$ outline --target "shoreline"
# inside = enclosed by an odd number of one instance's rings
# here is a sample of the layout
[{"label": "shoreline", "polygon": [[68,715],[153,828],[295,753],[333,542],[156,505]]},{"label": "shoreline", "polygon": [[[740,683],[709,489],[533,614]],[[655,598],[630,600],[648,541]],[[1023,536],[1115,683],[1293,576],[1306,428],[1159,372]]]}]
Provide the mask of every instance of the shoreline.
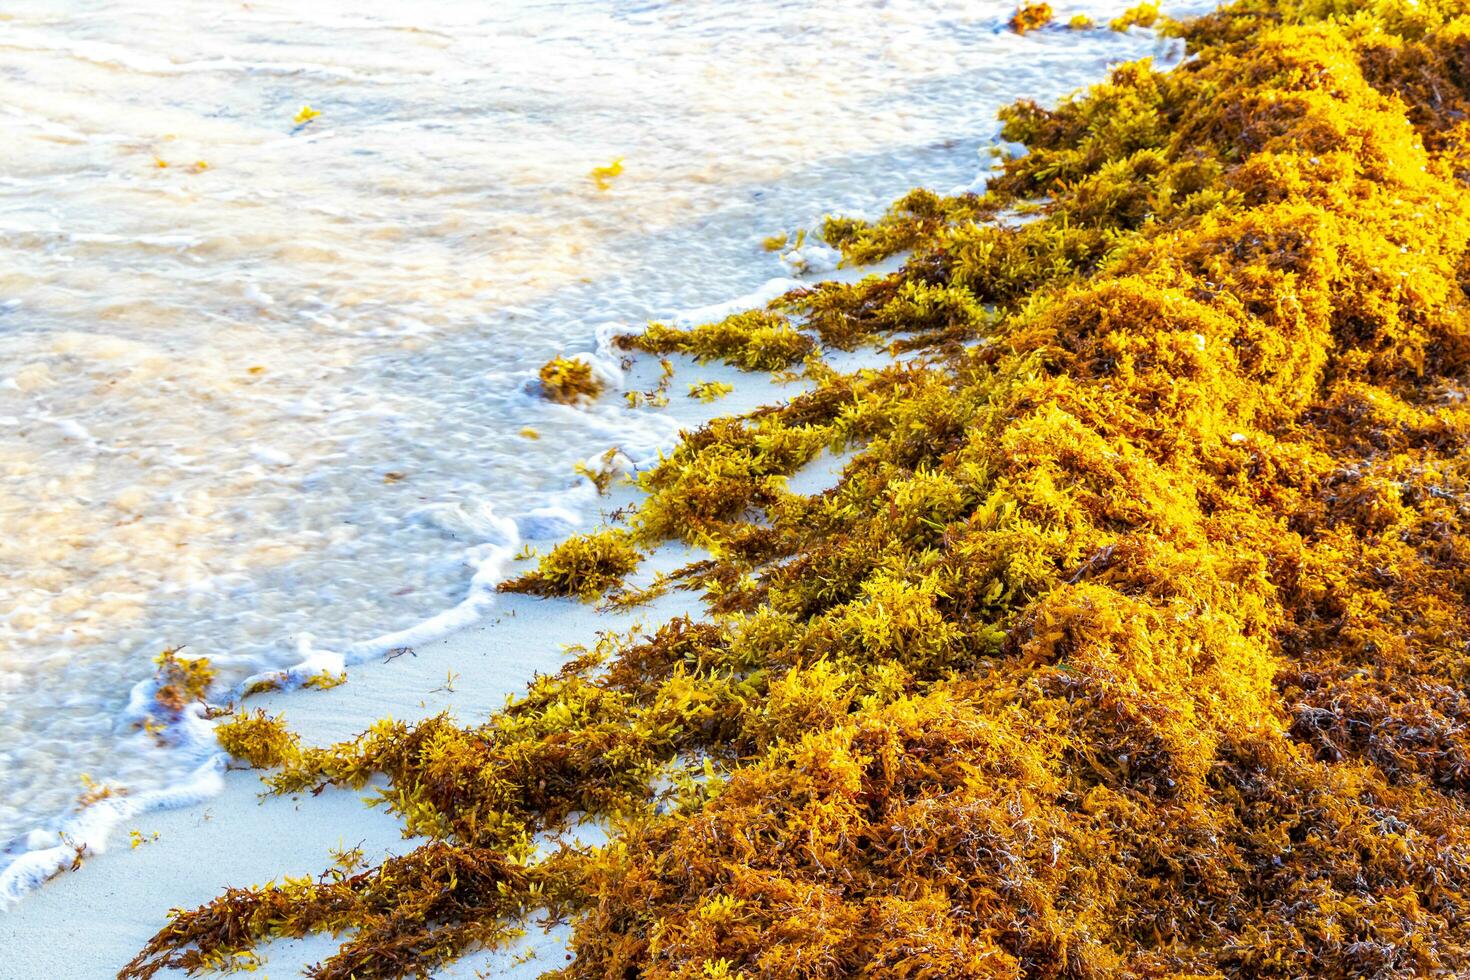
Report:
[{"label": "shoreline", "polygon": [[[23,2],[0,28],[18,69],[9,82],[21,175],[0,187],[1,237],[14,246],[0,290],[5,368],[1,377],[0,523],[14,569],[0,587],[0,842],[44,830],[78,798],[85,776],[139,795],[198,769],[129,725],[127,692],[154,674],[153,656],[176,645],[218,667],[219,689],[294,661],[299,636],[333,652],[452,606],[468,584],[455,539],[488,501],[505,516],[562,487],[563,462],[599,453],[641,420],[623,411],[590,420],[520,390],[546,357],[587,348],[598,321],[638,322],[754,288],[778,271],[759,243],[828,209],[875,214],[916,180],[941,188],[972,178],[975,143],[1000,100],[1023,88],[1053,95],[1155,46],[1142,36],[996,33],[1004,0],[988,0],[936,18],[939,0],[904,0],[884,18],[885,32],[859,30],[863,0],[810,9],[779,0],[730,18],[669,4],[645,8],[578,0],[576,18],[522,2],[470,9],[437,0],[392,18],[332,2],[305,8],[264,0],[206,26],[196,9],[158,23],[146,0],[120,0],[84,23]],[[669,48],[663,68],[689,80],[687,99],[640,70],[648,43]],[[544,70],[527,91],[523,58],[499,58],[499,40],[524,33]],[[74,42],[81,31],[108,51],[134,50],[137,59],[87,59]],[[628,170],[600,191],[588,172],[626,153]],[[875,57],[888,31],[902,34],[902,65]],[[821,49],[825,72],[799,70]]]},{"label": "shoreline", "polygon": [[[25,888],[22,877],[28,882],[46,873],[45,865],[68,866],[71,860],[65,845],[46,855],[50,840],[59,830],[91,851],[100,850],[109,834],[100,824],[106,808],[82,815],[87,819],[69,824],[64,814],[15,839],[25,842],[17,851],[29,849],[29,855],[18,853],[0,855],[7,862],[7,869],[0,872],[0,903],[19,894]],[[205,798],[214,777],[209,735],[195,718],[183,718],[168,735],[187,747],[178,754],[178,759],[190,758],[191,776],[187,781],[160,789],[157,794],[138,792],[123,803],[121,821],[130,820],[140,805],[170,805],[183,802],[182,797]],[[284,676],[291,684],[322,671],[335,673],[358,657],[372,659],[383,645],[412,643],[417,637],[391,636],[378,638],[380,642],[356,643],[341,651],[314,651],[308,642],[298,669],[285,668]],[[153,685],[146,677],[134,686],[132,702],[119,722],[139,721],[146,712]],[[253,681],[283,675],[279,669],[253,673],[230,685],[236,693]],[[476,519],[483,515],[424,514],[423,521]],[[11,862],[21,857],[30,864]],[[115,833],[112,847],[120,846]],[[1151,41],[1136,46],[1152,47]],[[223,701],[229,694],[216,698]]]},{"label": "shoreline", "polygon": [[[400,818],[366,804],[375,789],[330,789],[318,795],[264,796],[263,773],[237,762],[220,773],[219,788],[191,805],[162,808],[119,818],[112,847],[87,857],[77,872],[57,875],[0,914],[0,944],[17,976],[109,977],[149,939],[173,908],[207,900],[226,888],[294,875],[313,875],[340,850],[361,847],[369,864],[410,850],[416,842],[404,836]],[[377,670],[355,671],[348,683],[327,690],[285,689],[252,696],[241,709],[283,713],[289,728],[307,744],[324,745],[352,737],[380,717],[412,722],[447,711],[464,720],[487,716],[523,690],[530,676],[556,673],[566,662],[565,644],[587,642],[600,632],[650,627],[677,615],[699,615],[699,600],[692,593],[671,592],[643,606],[620,611],[578,601],[499,593],[494,609],[481,621],[418,646]],[[434,972],[442,980],[467,980],[482,975],[528,980],[557,965],[568,934],[564,928],[545,933],[533,921],[524,940],[508,948],[474,954]],[[711,405],[693,404],[698,414],[713,417],[731,409],[750,410],[793,388],[719,366],[699,365],[678,355],[677,380],[722,379],[740,382],[733,395]],[[262,953],[265,972],[288,977],[331,951],[335,941],[320,936],[305,940],[281,940]],[[628,584],[638,587],[698,556],[694,550],[671,543],[655,552]],[[841,461],[823,456],[791,482],[814,493],[837,478]],[[633,503],[641,495],[628,485],[616,485],[599,503],[604,513]],[[107,923],[106,929],[93,929],[83,952],[74,942],[78,922]],[[652,384],[658,377],[657,362],[646,358],[634,376]],[[130,849],[125,834],[136,829],[144,842]]]},{"label": "shoreline", "polygon": [[[76,954],[62,943],[74,930],[72,915],[103,917],[120,905],[133,914],[108,948],[136,950],[146,922],[158,923],[162,902],[184,906],[212,898],[222,887],[288,873],[313,874],[331,861],[330,849],[364,841],[369,865],[387,855],[404,853],[413,843],[398,838],[398,819],[361,807],[359,791],[328,789],[317,798],[272,800],[252,805],[254,774],[231,770],[218,794],[188,810],[127,815],[118,829],[135,824],[146,840],[132,853],[142,861],[105,861],[79,875],[65,875],[24,900],[11,915],[0,914],[0,947],[24,949],[36,955],[26,962],[36,976],[67,968]],[[419,645],[415,628],[367,643],[340,660],[309,657],[285,677],[288,687],[324,670],[374,662],[392,647],[416,646],[416,654],[391,670],[357,671],[341,689],[295,694],[289,690],[253,696],[243,707],[285,712],[287,724],[313,746],[351,737],[371,719],[389,716],[411,721],[451,707],[462,722],[486,716],[500,706],[503,698],[523,692],[527,673],[553,673],[564,664],[560,641],[588,642],[599,630],[626,629],[638,621],[652,626],[679,614],[697,615],[699,601],[691,594],[671,593],[635,610],[595,611],[591,606],[492,593],[521,537],[517,535],[492,549],[483,583],[495,601],[484,621],[476,618]],[[727,416],[785,399],[806,385],[763,387],[760,377],[680,359],[673,391],[696,379],[735,382],[735,394],[710,406],[691,406],[689,420]],[[435,977],[469,977],[486,968],[503,977],[530,977],[554,966],[565,932],[543,939],[533,930],[528,943],[487,956],[473,955],[436,970]],[[267,972],[313,963],[336,947],[333,941],[317,937],[304,941],[280,941],[268,946]],[[675,542],[660,547],[631,584],[647,584],[650,573],[672,569],[689,561],[693,553]],[[681,318],[682,326],[757,304],[740,297]],[[656,358],[641,357],[624,390],[648,387],[656,378]],[[129,864],[182,874],[184,882],[134,882]],[[625,487],[606,498],[591,497],[589,502],[604,513],[643,498]],[[230,859],[201,870],[198,850],[214,840]],[[535,959],[513,962],[529,948],[539,952]],[[275,854],[271,848],[285,839],[290,846]],[[867,274],[868,268],[854,268],[850,278]],[[100,949],[93,962],[100,968],[105,958]],[[823,489],[817,479],[805,493]],[[448,676],[437,676],[438,667],[447,666]],[[27,921],[39,926],[25,934]]]},{"label": "shoreline", "polygon": [[[542,545],[575,527],[587,527],[587,509],[602,505],[592,485],[586,481],[572,484],[553,499],[517,514],[423,513],[422,520],[467,524],[467,532],[483,541],[486,554],[479,559],[465,598],[456,605],[405,629],[354,642],[340,650],[313,647],[309,633],[298,641],[298,662],[251,673],[214,694],[213,703],[234,703],[254,684],[270,684],[289,691],[320,676],[339,675],[351,667],[368,664],[390,650],[436,640],[473,627],[486,612],[493,614],[495,583],[509,575],[505,568],[522,542]],[[162,734],[176,745],[174,758],[188,760],[189,775],[182,781],[152,790],[113,797],[79,812],[71,808],[11,842],[11,851],[0,853],[0,915],[57,871],[65,873],[80,852],[93,857],[124,844],[120,828],[158,811],[201,806],[220,791],[220,778],[229,760],[214,743],[211,724],[191,705]],[[811,282],[829,278],[844,279],[894,267],[891,262],[838,274],[827,266],[836,260],[836,252],[816,242],[795,252],[785,275],[771,278],[754,292],[674,314],[669,322],[685,327],[761,304],[800,283],[793,273]],[[726,367],[688,363],[679,376],[697,373],[712,380],[735,383],[737,394],[711,406],[685,405],[682,396],[675,398],[682,415],[650,415],[664,427],[667,435],[632,462],[641,468],[650,465],[653,452],[672,447],[678,428],[741,409],[752,377]],[[119,723],[140,725],[149,719],[157,678],[151,677],[137,681]],[[619,356],[606,345],[610,332],[604,328],[591,355],[610,375],[619,373],[610,361]],[[975,191],[994,168],[985,164],[977,178],[945,192]],[[1178,44],[1160,39],[1155,43],[1156,57]],[[795,388],[775,388],[775,398],[787,397]],[[255,694],[245,708],[268,703]],[[624,390],[635,390],[643,381],[630,379]],[[46,843],[59,835],[61,844]]]}]

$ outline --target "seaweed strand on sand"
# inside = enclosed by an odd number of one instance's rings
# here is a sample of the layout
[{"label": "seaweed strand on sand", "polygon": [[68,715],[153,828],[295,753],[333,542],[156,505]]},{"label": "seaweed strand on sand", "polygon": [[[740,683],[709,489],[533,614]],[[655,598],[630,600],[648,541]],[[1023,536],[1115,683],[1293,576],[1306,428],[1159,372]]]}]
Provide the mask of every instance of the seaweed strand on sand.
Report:
[{"label": "seaweed strand on sand", "polygon": [[[236,890],[174,917],[120,976],[230,962],[273,935],[347,934],[315,978],[420,976],[477,944],[494,945],[537,911],[571,923],[573,954],[559,977],[1386,977],[1470,972],[1470,420],[1466,374],[1470,359],[1470,8],[1458,2],[1244,0],[1176,29],[1197,56],[1167,75],[1135,63],[1052,110],[1024,102],[1005,111],[1006,137],[1029,147],[980,198],[912,194],[879,223],[835,222],[828,233],[854,262],[911,248],[901,272],[783,296],[780,315],[830,348],[885,341],[910,353],[884,369],[842,374],[808,358],[809,393],[696,431],[641,481],[648,494],[622,544],[643,549],[672,536],[708,547],[715,557],[674,577],[708,599],[707,621],[674,620],[643,636],[605,637],[481,724],[385,722],[346,745],[302,749],[270,778],[279,793],[386,778],[385,801],[425,844],[376,868]],[[837,486],[816,496],[791,493],[784,479],[825,447],[853,451]],[[589,816],[608,826],[609,844],[547,848],[536,841]],[[601,579],[566,577],[573,594]]]}]

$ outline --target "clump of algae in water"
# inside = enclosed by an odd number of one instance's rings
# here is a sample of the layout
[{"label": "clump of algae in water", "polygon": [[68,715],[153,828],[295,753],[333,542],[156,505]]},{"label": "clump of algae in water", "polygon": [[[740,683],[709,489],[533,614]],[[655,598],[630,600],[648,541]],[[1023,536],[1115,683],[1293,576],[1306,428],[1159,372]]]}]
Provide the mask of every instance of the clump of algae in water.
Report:
[{"label": "clump of algae in water", "polygon": [[735,314],[715,323],[705,324],[689,329],[681,329],[658,322],[652,323],[640,334],[620,335],[614,343],[624,350],[638,350],[654,354],[680,353],[692,356],[702,362],[720,360],[746,371],[775,371],[799,363],[816,348],[811,338],[793,327],[788,317],[778,312],[759,310]]},{"label": "clump of algae in water", "polygon": [[545,363],[539,371],[541,391],[545,398],[558,403],[570,405],[595,400],[607,387],[596,374],[591,364],[583,360],[558,356]]},{"label": "clump of algae in water", "polygon": [[1158,2],[1148,1],[1127,9],[1123,14],[1109,22],[1109,28],[1114,31],[1123,32],[1134,26],[1147,28],[1152,27],[1160,20],[1161,16]]},{"label": "clump of algae in water", "polygon": [[1023,35],[1031,31],[1045,26],[1051,23],[1054,17],[1053,11],[1050,5],[1046,3],[1029,3],[1018,6],[1009,21],[1008,25],[1013,32]]},{"label": "clump of algae in water", "polygon": [[204,701],[215,679],[216,673],[208,658],[181,657],[178,648],[163,650],[155,659],[155,689],[153,698],[155,705],[171,715],[178,715],[189,704]]},{"label": "clump of algae in water", "polygon": [[[707,545],[714,556],[675,577],[705,593],[710,613],[628,637],[606,636],[482,723],[384,721],[348,744],[309,749],[271,777],[278,793],[387,777],[382,796],[423,844],[376,867],[234,890],[173,918],[121,976],[236,961],[268,936],[347,933],[316,978],[423,976],[471,947],[501,943],[537,909],[571,924],[573,957],[555,977],[1367,977],[1457,975],[1470,971],[1470,534],[1470,309],[1469,9],[1457,2],[1245,0],[1175,29],[1196,56],[1168,75],[1137,63],[1051,110],[1024,102],[1005,111],[1006,137],[1029,147],[980,198],[911,194],[880,221],[831,228],[850,262],[913,249],[899,273],[785,296],[779,311],[827,347],[906,340],[912,355],[883,369],[841,373],[806,359],[813,389],[782,404],[703,426],[642,481],[648,496],[627,532],[640,548],[673,536]],[[838,485],[812,496],[789,492],[783,479],[823,448],[852,451]],[[606,824],[609,844],[538,851],[533,840],[590,814]]]}]

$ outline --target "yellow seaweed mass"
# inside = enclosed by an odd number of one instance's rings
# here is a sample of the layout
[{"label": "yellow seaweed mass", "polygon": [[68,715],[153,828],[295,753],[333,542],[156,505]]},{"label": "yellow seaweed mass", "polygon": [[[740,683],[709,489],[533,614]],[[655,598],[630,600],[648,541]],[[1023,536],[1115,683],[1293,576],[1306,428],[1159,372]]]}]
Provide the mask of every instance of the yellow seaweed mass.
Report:
[{"label": "yellow seaweed mass", "polygon": [[1145,2],[1127,10],[1120,16],[1112,20],[1109,25],[1112,30],[1122,32],[1133,26],[1152,27],[1161,18],[1158,2]]},{"label": "yellow seaweed mass", "polygon": [[[238,960],[265,936],[349,931],[316,978],[421,976],[475,944],[495,944],[538,908],[571,923],[574,956],[555,977],[1399,977],[1470,973],[1470,409],[1466,405],[1470,342],[1470,20],[1461,2],[1242,2],[1178,29],[1197,56],[1168,75],[1138,63],[1051,111],[1025,102],[1006,111],[1006,137],[1029,146],[982,198],[911,195],[878,224],[839,223],[849,259],[914,249],[899,273],[783,297],[779,309],[830,346],[885,339],[913,355],[884,369],[841,374],[809,358],[807,394],[694,432],[642,482],[649,495],[627,532],[641,546],[674,535],[709,546],[714,556],[671,577],[707,597],[709,617],[600,641],[482,724],[384,722],[348,745],[306,750],[272,779],[280,793],[386,777],[385,799],[424,844],[375,868],[240,890],[177,916],[121,975]],[[814,497],[789,492],[783,479],[824,447],[853,450],[838,485]],[[609,845],[536,850],[534,840],[584,813],[607,822]]]},{"label": "yellow seaweed mass", "polygon": [[156,666],[153,704],[170,715],[178,715],[189,705],[196,702],[203,703],[215,678],[215,671],[207,658],[187,658],[178,655],[179,648],[163,650],[154,660]]},{"label": "yellow seaweed mass", "polygon": [[816,349],[812,339],[794,328],[787,317],[770,311],[751,311],[732,315],[716,323],[704,324],[685,330],[657,322],[651,323],[642,334],[618,335],[613,342],[622,350],[637,350],[657,354],[679,353],[690,355],[702,362],[720,360],[747,371],[775,371],[798,363]]},{"label": "yellow seaweed mass", "polygon": [[602,393],[606,386],[596,375],[591,364],[584,360],[557,356],[544,364],[539,371],[542,397],[558,403],[571,405],[593,400]]},{"label": "yellow seaweed mass", "polygon": [[560,544],[541,561],[535,570],[500,584],[499,591],[562,597],[575,596],[589,601],[618,584],[640,564],[642,557],[627,533],[616,530],[605,530],[596,533],[573,536]]},{"label": "yellow seaweed mass", "polygon": [[254,768],[273,768],[296,758],[299,753],[298,737],[287,729],[281,716],[268,716],[260,708],[251,713],[242,711],[216,726],[215,732],[217,740],[223,750]]}]

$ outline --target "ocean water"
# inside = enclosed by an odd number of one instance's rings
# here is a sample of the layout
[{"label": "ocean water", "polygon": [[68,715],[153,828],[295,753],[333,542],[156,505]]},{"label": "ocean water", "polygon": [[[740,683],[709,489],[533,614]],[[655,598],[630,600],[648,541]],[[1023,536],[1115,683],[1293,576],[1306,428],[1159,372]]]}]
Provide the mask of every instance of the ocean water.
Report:
[{"label": "ocean water", "polygon": [[[1109,63],[1175,50],[1146,32],[1044,30],[1019,38],[1004,29],[1011,0],[662,0],[283,2],[15,1],[0,12],[0,867],[53,844],[87,779],[140,799],[186,780],[207,756],[207,729],[144,730],[139,709],[158,651],[175,645],[215,663],[222,695],[262,670],[346,665],[396,644],[462,625],[487,607],[499,560],[515,543],[557,536],[598,516],[574,463],[616,446],[643,462],[675,436],[675,417],[609,397],[590,409],[551,405],[535,395],[535,370],[553,353],[595,353],[599,334],[741,294],[794,271],[760,246],[765,236],[815,224],[825,212],[874,215],[910,186],[969,187],[991,159],[996,108],[1020,96],[1049,100],[1101,77]],[[1106,21],[1123,2],[1056,6]],[[589,173],[620,158],[624,169],[601,190]]]}]

